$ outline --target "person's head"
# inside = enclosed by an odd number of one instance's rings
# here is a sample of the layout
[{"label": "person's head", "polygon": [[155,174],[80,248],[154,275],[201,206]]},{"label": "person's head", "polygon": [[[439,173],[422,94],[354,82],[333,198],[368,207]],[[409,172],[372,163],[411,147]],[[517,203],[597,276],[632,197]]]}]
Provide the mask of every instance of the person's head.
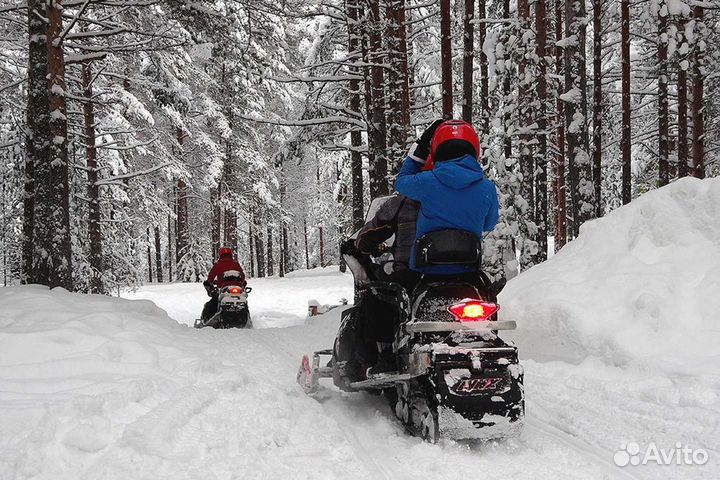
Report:
[{"label": "person's head", "polygon": [[471,124],[461,120],[449,120],[442,123],[437,129],[432,137],[430,155],[433,163],[440,162],[469,155],[477,159],[480,155],[480,145],[479,138]]},{"label": "person's head", "polygon": [[223,247],[219,248],[218,253],[219,258],[232,258],[233,256],[233,251],[231,248],[227,247]]}]

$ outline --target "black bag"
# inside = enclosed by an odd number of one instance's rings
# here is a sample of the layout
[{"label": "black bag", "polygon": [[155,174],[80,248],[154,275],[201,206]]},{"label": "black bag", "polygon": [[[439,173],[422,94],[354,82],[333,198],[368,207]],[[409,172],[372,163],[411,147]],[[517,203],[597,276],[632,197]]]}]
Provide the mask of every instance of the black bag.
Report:
[{"label": "black bag", "polygon": [[468,231],[452,229],[432,231],[416,240],[415,261],[415,267],[421,268],[436,265],[472,265],[480,267],[482,255],[482,242],[474,233]]}]

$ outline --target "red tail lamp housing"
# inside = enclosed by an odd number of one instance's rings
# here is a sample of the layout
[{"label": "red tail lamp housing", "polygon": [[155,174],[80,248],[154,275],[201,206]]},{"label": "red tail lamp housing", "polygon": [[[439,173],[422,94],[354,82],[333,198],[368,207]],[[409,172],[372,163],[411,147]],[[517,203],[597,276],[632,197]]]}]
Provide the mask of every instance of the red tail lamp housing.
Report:
[{"label": "red tail lamp housing", "polygon": [[448,307],[448,311],[454,316],[457,321],[464,322],[486,321],[495,313],[499,310],[499,306],[494,303],[477,300],[466,300]]},{"label": "red tail lamp housing", "polygon": [[243,292],[242,288],[238,287],[232,287],[228,290],[230,294],[239,294]]}]

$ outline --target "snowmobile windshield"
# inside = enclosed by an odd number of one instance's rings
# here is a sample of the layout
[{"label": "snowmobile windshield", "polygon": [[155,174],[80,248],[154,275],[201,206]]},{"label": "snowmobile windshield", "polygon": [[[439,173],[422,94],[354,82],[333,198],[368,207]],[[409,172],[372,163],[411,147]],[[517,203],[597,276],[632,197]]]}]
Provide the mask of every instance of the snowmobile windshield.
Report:
[{"label": "snowmobile windshield", "polygon": [[[384,203],[388,201],[393,195],[389,195],[387,196],[379,197],[373,200],[370,205],[367,212],[364,223],[366,223],[375,216],[378,211]],[[356,230],[349,238],[353,239],[357,239],[360,230]]]}]

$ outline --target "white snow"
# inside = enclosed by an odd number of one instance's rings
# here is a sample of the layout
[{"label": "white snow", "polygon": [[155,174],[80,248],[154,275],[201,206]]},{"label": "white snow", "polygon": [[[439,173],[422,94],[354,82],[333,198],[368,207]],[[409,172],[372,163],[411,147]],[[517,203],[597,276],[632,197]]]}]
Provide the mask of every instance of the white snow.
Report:
[{"label": "white snow", "polygon": [[566,92],[559,95],[559,99],[567,103],[578,103],[581,98],[581,90],[574,88]]},{"label": "white snow", "polygon": [[[717,479],[720,437],[720,384],[717,328],[720,228],[720,180],[686,179],[644,196],[603,219],[584,225],[581,235],[550,260],[510,281],[501,297],[503,319],[518,321],[517,341],[523,357],[527,404],[527,424],[518,438],[483,443],[443,441],[434,446],[407,435],[380,396],[341,393],[328,382],[317,399],[305,396],[294,381],[302,354],[331,346],[343,306],[305,321],[309,298],[328,305],[352,296],[351,277],[332,268],[294,273],[285,278],[251,279],[250,304],[257,330],[197,330],[187,327],[198,314],[206,298],[199,284],[150,285],[125,295],[154,301],[79,295],[35,286],[0,288],[0,480],[41,479],[389,479],[481,477],[487,479]],[[709,453],[706,465],[649,465],[617,467],[612,459],[626,441],[671,450],[679,443]]]},{"label": "white snow", "polygon": [[502,318],[515,320],[523,326],[524,338],[536,348],[556,354],[559,350],[579,360],[593,355],[615,365],[640,365],[672,373],[720,372],[718,313],[720,309],[720,207],[720,178],[703,180],[685,178],[663,188],[648,193],[603,218],[584,224],[579,237],[546,262],[534,267],[509,283],[501,296]]},{"label": "white snow", "polygon": [[[352,303],[353,291],[351,275],[339,273],[336,266],[290,273],[286,278],[250,278],[247,285],[253,288],[248,299],[254,328],[285,327],[304,324],[308,311],[308,301],[312,299],[317,301],[319,305],[338,305],[343,298]],[[179,323],[192,326],[195,319],[199,318],[203,305],[208,299],[201,283],[180,283],[178,284],[158,284],[146,285],[133,292],[124,292],[123,297],[133,299],[149,299],[153,301]]]},{"label": "white snow", "polygon": [[667,7],[671,15],[676,16],[680,15],[684,17],[688,17],[690,15],[691,9],[690,5],[681,0],[666,0]]}]

